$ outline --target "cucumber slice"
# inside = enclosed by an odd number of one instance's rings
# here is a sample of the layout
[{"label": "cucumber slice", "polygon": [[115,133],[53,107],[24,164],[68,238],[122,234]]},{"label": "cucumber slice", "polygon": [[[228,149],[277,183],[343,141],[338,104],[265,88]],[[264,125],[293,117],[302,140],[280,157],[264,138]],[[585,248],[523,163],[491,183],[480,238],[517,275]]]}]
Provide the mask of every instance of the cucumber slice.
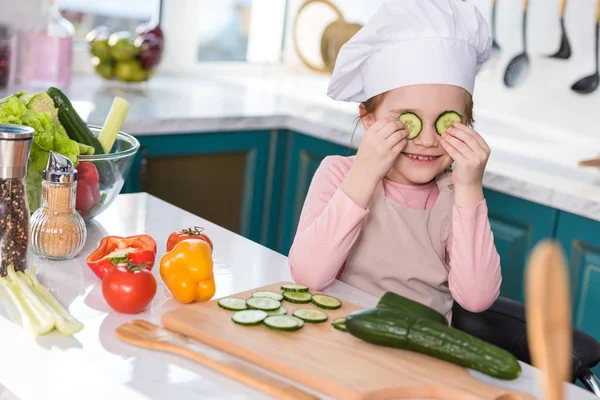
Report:
[{"label": "cucumber slice", "polygon": [[334,297],[325,295],[317,294],[318,295],[313,295],[311,299],[312,303],[321,308],[326,309],[333,310],[341,308],[342,302]]},{"label": "cucumber slice", "polygon": [[283,285],[281,286],[281,290],[291,292],[308,292],[309,288],[303,285],[293,284],[286,284],[288,285]]},{"label": "cucumber slice", "polygon": [[303,322],[305,321],[295,316],[291,316],[291,318],[295,318],[298,322],[300,325],[300,327],[303,327],[305,322]]},{"label": "cucumber slice", "polygon": [[422,120],[415,114],[411,112],[406,112],[399,115],[398,119],[406,125],[410,132],[410,133],[407,139],[411,140],[417,137],[420,133],[422,129]]},{"label": "cucumber slice", "polygon": [[244,310],[235,312],[232,316],[232,320],[236,323],[242,325],[248,326],[260,324],[264,319],[268,316],[266,312],[261,310]]},{"label": "cucumber slice", "polygon": [[327,321],[329,315],[323,311],[315,309],[301,308],[294,310],[293,315],[294,316],[304,320],[305,321],[311,323],[319,323]]},{"label": "cucumber slice", "polygon": [[301,304],[310,303],[312,296],[310,293],[304,292],[284,292],[283,295],[284,299],[292,303]]},{"label": "cucumber slice", "polygon": [[252,297],[259,298],[269,298],[278,301],[282,301],[284,296],[280,293],[271,291],[257,291],[252,294]]},{"label": "cucumber slice", "polygon": [[332,322],[332,326],[336,329],[345,332],[347,332],[347,329],[345,323],[346,318],[342,317],[343,318],[337,318]]},{"label": "cucumber slice", "polygon": [[251,308],[265,311],[269,311],[276,310],[281,307],[281,302],[268,298],[259,298],[253,297],[245,301],[246,305]]},{"label": "cucumber slice", "polygon": [[234,311],[246,310],[247,308],[246,301],[242,299],[234,297],[231,297],[227,298],[223,298],[218,300],[218,305],[222,308],[227,310]]},{"label": "cucumber slice", "polygon": [[287,314],[287,310],[286,308],[282,306],[275,310],[267,311],[267,314],[270,315],[285,315]]},{"label": "cucumber slice", "polygon": [[272,329],[282,331],[293,331],[297,330],[301,328],[301,326],[296,318],[291,316],[281,315],[277,315],[275,316],[269,316],[263,321],[266,326]]},{"label": "cucumber slice", "polygon": [[441,135],[446,132],[446,130],[456,122],[462,122],[462,118],[457,112],[453,111],[445,111],[436,119],[435,124],[436,131]]}]

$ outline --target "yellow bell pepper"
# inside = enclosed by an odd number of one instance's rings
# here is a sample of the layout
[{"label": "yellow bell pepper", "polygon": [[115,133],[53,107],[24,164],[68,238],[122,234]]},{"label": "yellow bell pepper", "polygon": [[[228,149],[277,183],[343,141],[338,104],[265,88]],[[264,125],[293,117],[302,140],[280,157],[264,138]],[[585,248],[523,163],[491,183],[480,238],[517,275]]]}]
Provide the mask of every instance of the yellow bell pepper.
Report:
[{"label": "yellow bell pepper", "polygon": [[190,303],[196,301],[202,302],[210,300],[214,295],[216,290],[213,273],[212,249],[206,241],[198,239],[187,239],[178,243],[171,251],[166,253],[161,259],[160,266],[160,275],[163,281],[175,299],[182,303]]}]

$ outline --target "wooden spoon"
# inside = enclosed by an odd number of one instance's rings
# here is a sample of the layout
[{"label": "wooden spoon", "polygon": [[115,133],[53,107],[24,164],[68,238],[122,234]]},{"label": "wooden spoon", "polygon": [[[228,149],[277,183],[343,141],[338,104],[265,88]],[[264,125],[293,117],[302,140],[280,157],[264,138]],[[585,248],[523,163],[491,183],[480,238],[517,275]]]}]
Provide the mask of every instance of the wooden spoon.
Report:
[{"label": "wooden spoon", "polygon": [[194,360],[229,377],[279,399],[290,400],[317,400],[318,397],[259,371],[259,370],[248,367],[231,357],[226,357],[221,361],[217,361],[202,354],[194,341],[185,336],[143,320],[135,320],[130,323],[123,324],[116,329],[116,336],[123,341],[142,347],[177,354]]},{"label": "wooden spoon", "polygon": [[567,269],[563,252],[559,245],[552,241],[542,241],[535,247],[530,257],[526,272],[526,314],[528,342],[533,365],[542,371],[543,376],[544,400],[564,400],[564,381],[570,381],[572,336],[571,307]]}]

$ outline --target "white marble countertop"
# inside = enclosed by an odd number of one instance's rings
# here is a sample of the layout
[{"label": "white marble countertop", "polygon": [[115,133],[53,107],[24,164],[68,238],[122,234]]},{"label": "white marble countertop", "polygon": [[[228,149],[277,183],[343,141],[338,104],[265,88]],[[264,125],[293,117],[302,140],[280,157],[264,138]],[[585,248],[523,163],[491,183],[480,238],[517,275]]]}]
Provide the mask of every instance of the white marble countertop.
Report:
[{"label": "white marble countertop", "polygon": [[[211,223],[146,194],[119,195],[107,211],[88,225],[88,239],[84,248],[76,259],[66,262],[53,262],[34,259],[30,260],[38,268],[40,279],[85,327],[72,337],[65,337],[55,332],[36,338],[26,332],[11,318],[10,307],[0,307],[0,399],[61,399],[158,399],[262,399],[267,397],[234,381],[224,377],[200,365],[177,356],[142,349],[119,341],[113,333],[120,324],[136,318],[143,318],[159,324],[162,315],[167,311],[184,306],[174,301],[161,283],[157,266],[152,270],[159,284],[157,295],[147,310],[134,316],[113,312],[103,300],[98,279],[94,276],[85,263],[85,257],[96,248],[101,238],[109,234],[124,236],[146,233],[156,238],[160,258],[169,233],[182,227],[197,225],[203,226],[214,242],[214,269],[217,291],[215,298],[221,297],[279,281],[290,280],[287,258]],[[473,371],[472,376],[489,384],[530,393],[539,398],[539,372],[534,368],[522,363],[523,373],[517,380],[506,382],[493,379]],[[375,304],[376,299],[340,282],[336,282],[326,291],[345,300],[367,307]],[[574,385],[568,384],[567,399],[597,399],[589,393]]]},{"label": "white marble countertop", "polygon": [[[115,83],[106,83],[94,76],[76,76],[67,93],[76,108],[89,123],[102,125],[115,95],[123,96],[131,102],[131,108],[124,126],[125,131],[138,135],[250,130],[255,129],[289,129],[343,145],[358,146],[362,133],[360,126],[355,137],[351,140],[357,109],[355,104],[332,101],[325,95],[329,77],[277,67],[251,66],[214,66],[210,65],[191,77],[168,77],[157,75],[145,86],[120,86]],[[551,78],[537,75],[529,80],[529,89],[508,90],[499,84],[495,64],[491,63],[478,79],[475,94],[475,128],[487,139],[492,151],[484,179],[484,186],[494,190],[600,221],[600,169],[578,167],[578,160],[597,157],[600,152],[600,135],[595,134],[598,96],[582,97],[553,86]],[[542,89],[526,92],[533,87]],[[536,60],[540,65],[548,61]],[[14,88],[29,91],[36,89]]]}]

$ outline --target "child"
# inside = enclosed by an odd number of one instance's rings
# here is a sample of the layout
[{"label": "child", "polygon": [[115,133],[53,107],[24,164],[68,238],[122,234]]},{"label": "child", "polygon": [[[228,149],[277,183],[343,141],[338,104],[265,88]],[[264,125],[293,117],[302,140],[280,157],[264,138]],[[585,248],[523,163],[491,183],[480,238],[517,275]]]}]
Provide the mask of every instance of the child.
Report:
[{"label": "child", "polygon": [[[495,248],[482,189],[482,178],[490,150],[483,138],[472,128],[472,99],[475,77],[480,67],[490,56],[491,40],[486,22],[475,6],[460,0],[390,0],[385,2],[365,27],[352,38],[340,51],[330,83],[328,95],[337,100],[359,102],[360,119],[366,132],[354,157],[331,156],[324,159],[311,183],[289,258],[292,276],[296,282],[320,291],[337,278],[376,297],[391,291],[428,305],[446,316],[449,322],[454,299],[467,310],[477,313],[488,308],[498,296],[501,280],[499,256]],[[406,111],[416,114],[423,123],[419,135],[409,140],[410,129],[397,118]],[[463,119],[439,134],[436,130],[436,119],[446,111],[456,111]],[[454,161],[453,171],[446,172]]]}]

